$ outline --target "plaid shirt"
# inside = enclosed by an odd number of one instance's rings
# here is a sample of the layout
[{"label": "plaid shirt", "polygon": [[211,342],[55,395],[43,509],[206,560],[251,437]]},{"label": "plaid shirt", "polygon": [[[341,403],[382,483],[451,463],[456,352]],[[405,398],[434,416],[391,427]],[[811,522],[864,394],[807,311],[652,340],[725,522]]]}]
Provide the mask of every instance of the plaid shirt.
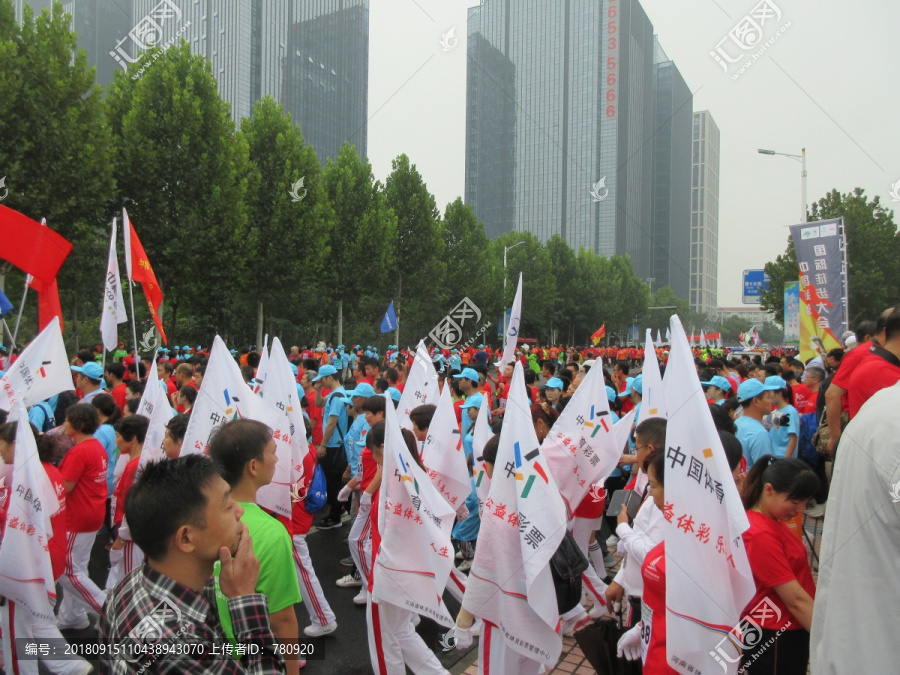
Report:
[{"label": "plaid shirt", "polygon": [[[100,643],[112,649],[114,645],[122,645],[126,656],[111,656],[103,662],[103,672],[125,675],[143,669],[143,673],[242,674],[285,673],[284,659],[273,650],[276,641],[269,625],[267,603],[264,595],[256,593],[229,599],[228,606],[238,644],[259,645],[256,655],[229,656],[225,646],[228,642],[217,614],[214,583],[211,577],[201,594],[154,570],[145,562],[141,569],[132,570],[108,595],[100,622]],[[147,651],[133,656],[128,653],[138,645],[146,645]]]}]

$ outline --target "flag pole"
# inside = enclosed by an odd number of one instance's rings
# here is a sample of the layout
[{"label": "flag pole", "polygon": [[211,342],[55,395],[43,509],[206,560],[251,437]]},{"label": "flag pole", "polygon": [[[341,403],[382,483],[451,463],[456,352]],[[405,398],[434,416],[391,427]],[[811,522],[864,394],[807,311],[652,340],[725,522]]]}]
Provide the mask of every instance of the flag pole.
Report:
[{"label": "flag pole", "polygon": [[136,326],[134,313],[133,296],[133,289],[132,287],[134,282],[129,281],[129,297],[131,313],[131,320],[133,333],[135,362],[135,375],[138,381],[141,381],[139,367],[140,360],[138,352],[138,344],[136,334]]},{"label": "flag pole", "polygon": [[11,341],[11,349],[14,350],[16,349],[15,338],[9,327],[5,318],[3,318],[2,321],[4,327]]},{"label": "flag pole", "polygon": [[[15,343],[24,309],[24,304],[26,300],[28,288],[28,275],[26,275],[24,287],[15,325],[13,332],[10,336],[12,342]],[[8,326],[6,331],[9,332]]]}]

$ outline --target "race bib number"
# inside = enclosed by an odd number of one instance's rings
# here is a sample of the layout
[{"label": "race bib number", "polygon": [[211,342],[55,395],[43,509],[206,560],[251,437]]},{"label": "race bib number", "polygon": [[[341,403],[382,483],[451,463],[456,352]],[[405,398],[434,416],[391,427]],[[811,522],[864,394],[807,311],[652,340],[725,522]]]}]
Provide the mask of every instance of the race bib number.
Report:
[{"label": "race bib number", "polygon": [[641,608],[641,657],[642,663],[646,663],[647,656],[652,630],[652,621],[653,611],[646,603],[642,603]]}]

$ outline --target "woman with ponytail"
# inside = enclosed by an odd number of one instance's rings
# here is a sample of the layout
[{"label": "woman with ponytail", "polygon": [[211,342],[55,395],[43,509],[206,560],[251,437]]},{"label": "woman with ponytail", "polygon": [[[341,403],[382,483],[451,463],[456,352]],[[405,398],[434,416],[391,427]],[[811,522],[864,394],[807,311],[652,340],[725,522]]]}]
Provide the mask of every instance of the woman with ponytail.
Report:
[{"label": "woman with ponytail", "polygon": [[754,464],[745,480],[742,496],[750,524],[743,537],[758,592],[744,611],[759,627],[759,631],[752,627],[744,635],[744,672],[762,675],[806,675],[809,656],[809,632],[812,618],[815,588],[804,544],[785,524],[806,509],[807,501],[819,490],[819,481],[808,465],[796,458],[777,458],[766,454]]}]

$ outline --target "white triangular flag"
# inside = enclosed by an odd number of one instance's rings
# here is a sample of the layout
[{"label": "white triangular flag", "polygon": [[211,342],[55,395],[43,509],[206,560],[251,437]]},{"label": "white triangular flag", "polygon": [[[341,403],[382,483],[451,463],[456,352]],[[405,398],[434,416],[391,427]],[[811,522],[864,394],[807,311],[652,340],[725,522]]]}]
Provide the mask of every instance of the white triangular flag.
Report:
[{"label": "white triangular flag", "polygon": [[276,336],[269,350],[264,374],[263,399],[268,405],[273,405],[279,414],[279,421],[273,432],[276,444],[278,458],[275,475],[271,484],[262,489],[270,493],[273,500],[284,501],[286,491],[291,504],[301,497],[294,487],[304,477],[303,458],[309,453],[297,384],[282,344]]},{"label": "white triangular flag", "polygon": [[41,333],[25,348],[0,381],[0,409],[10,411],[17,400],[21,400],[27,408],[66,390],[74,390],[73,378],[60,329],[59,318],[55,316]]},{"label": "white triangular flag", "polygon": [[472,614],[498,626],[506,646],[550,668],[557,663],[562,647],[558,608],[549,562],[565,535],[566,521],[565,505],[540,449],[532,422],[521,363],[516,363],[510,390],[489,497],[485,503],[478,544],[462,605]]},{"label": "white triangular flag", "polygon": [[488,497],[491,481],[486,472],[484,461],[483,452],[487,443],[494,435],[489,423],[490,413],[487,397],[483,397],[478,416],[474,424],[472,444],[473,448],[473,476],[475,480],[476,495],[479,503],[479,514],[483,511],[484,503]]},{"label": "white triangular flag", "polygon": [[515,360],[516,349],[520,330],[522,301],[522,273],[520,272],[517,289],[512,306],[508,325],[506,333],[503,354],[498,365],[501,374],[505,365]]},{"label": "white triangular flag", "polygon": [[414,461],[402,434],[393,405],[386,408],[386,422],[382,475],[383,479],[378,502],[378,525],[382,538],[373,573],[372,601],[391,604],[428,617],[445,626],[452,626],[454,621],[441,598],[454,562],[454,551],[451,538],[455,510],[442,498],[425,473]]},{"label": "white triangular flag", "polygon": [[654,344],[651,339],[651,330],[647,329],[646,334],[645,357],[642,372],[642,398],[640,412],[636,420],[636,425],[651,417],[667,418],[667,409],[663,381],[661,377]]},{"label": "white triangular flag", "polygon": [[154,355],[146,384],[136,414],[145,416],[149,419],[149,423],[138,466],[142,466],[148,462],[164,459],[165,455],[162,446],[167,422],[176,414],[170,405],[164,383],[159,380],[156,366],[157,362],[157,354]]},{"label": "white triangular flag", "polygon": [[264,340],[264,345],[260,352],[260,358],[254,379],[256,380],[255,384],[251,387],[255,393],[261,393],[267,376],[269,364],[268,334],[266,334]]},{"label": "white triangular flag", "polygon": [[541,450],[571,516],[594,484],[604,482],[616,467],[622,453],[617,444],[609,409],[602,368],[591,368],[542,443]]},{"label": "white triangular flag", "polygon": [[107,351],[113,352],[118,345],[117,324],[127,322],[119,274],[118,260],[116,250],[117,219],[113,217],[109,248],[108,263],[102,307],[102,312],[100,322],[100,331],[103,345]]},{"label": "white triangular flag", "polygon": [[[48,543],[52,535],[51,516],[59,511],[60,505],[54,487],[42,466],[38,455],[36,441],[32,432],[24,405],[19,401],[11,412],[9,421],[18,421],[15,445],[15,458],[9,497],[5,531],[0,548],[0,595],[27,608],[35,617],[48,622],[54,622],[53,608],[56,603],[56,591]],[[12,672],[8,663],[7,672]]]},{"label": "white triangular flag", "polygon": [[707,341],[704,333],[702,329],[701,328],[700,338],[699,336],[700,346],[702,348],[706,348],[707,346]]},{"label": "white triangular flag", "polygon": [[409,375],[396,410],[400,427],[412,430],[412,425],[409,419],[410,412],[418,406],[428,404],[436,404],[440,394],[438,384],[438,376],[424,343],[421,339],[416,350],[415,357],[409,368]]},{"label": "white triangular flag", "polygon": [[671,337],[670,330],[667,326],[666,337],[666,344],[667,344],[671,345]]},{"label": "white triangular flag", "polygon": [[[207,452],[211,436],[217,428],[229,421],[241,418],[253,419],[264,423],[274,430],[278,427],[279,417],[277,408],[264,402],[244,381],[239,368],[221,338],[217,335],[214,340],[202,385],[192,410],[182,446],[182,455]],[[271,491],[260,490],[258,500],[259,505],[286,517],[291,515],[289,486],[286,482],[282,490],[276,492],[278,499],[270,499]]]},{"label": "white triangular flag", "polygon": [[471,491],[470,475],[463,445],[460,429],[456,422],[456,416],[453,406],[450,386],[445,386],[436,404],[436,410],[428,430],[421,456],[431,482],[454,510],[458,510],[465,502]]},{"label": "white triangular flag", "polygon": [[665,517],[667,661],[682,673],[719,672],[722,667],[728,675],[735,673],[740,663],[740,633],[728,634],[733,628],[740,632],[741,614],[755,594],[756,589],[742,537],[749,523],[704,395],[681,322],[676,315],[671,318],[672,348],[667,370],[666,398],[669,415],[666,437],[665,496]]}]

